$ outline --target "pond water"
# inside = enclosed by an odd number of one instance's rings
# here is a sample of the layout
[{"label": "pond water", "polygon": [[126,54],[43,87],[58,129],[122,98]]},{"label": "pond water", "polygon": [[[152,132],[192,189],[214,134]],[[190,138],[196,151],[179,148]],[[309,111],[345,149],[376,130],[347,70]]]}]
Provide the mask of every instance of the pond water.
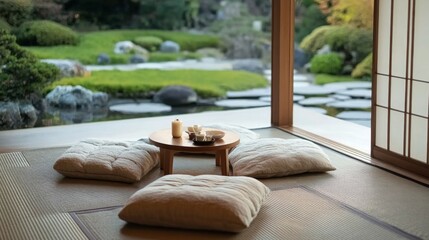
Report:
[{"label": "pond water", "polygon": [[[174,115],[212,111],[217,111],[259,107],[270,106],[270,95],[271,91],[269,87],[268,88],[254,89],[244,91],[232,92],[227,92],[227,99],[217,100],[201,100],[196,104],[177,107],[171,107],[163,104],[153,103],[149,100],[112,99],[109,103],[109,107],[92,112],[84,111],[71,111],[49,108],[42,119],[37,122],[36,127],[73,124],[88,122],[95,122],[127,119]],[[371,116],[370,112],[371,104],[371,84],[368,82],[358,82],[333,83],[322,86],[317,86],[310,84],[297,84],[294,90],[294,103],[313,111],[335,117],[369,127],[370,127]]]}]

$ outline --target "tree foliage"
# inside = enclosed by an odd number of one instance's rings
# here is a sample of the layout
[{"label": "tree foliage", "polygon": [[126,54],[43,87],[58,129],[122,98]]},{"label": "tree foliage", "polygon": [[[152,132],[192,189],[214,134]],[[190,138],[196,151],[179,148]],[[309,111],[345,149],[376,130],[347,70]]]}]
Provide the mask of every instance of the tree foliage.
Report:
[{"label": "tree foliage", "polygon": [[27,19],[30,15],[33,7],[32,1],[30,0],[0,0],[0,17],[2,17],[9,24],[13,26],[17,26]]},{"label": "tree foliage", "polygon": [[0,101],[29,99],[32,94],[42,93],[43,88],[59,77],[59,71],[55,66],[38,61],[36,57],[32,54],[18,45],[15,40],[14,36],[9,34],[4,30],[0,29],[0,66],[3,66],[0,70]]},{"label": "tree foliage", "polygon": [[322,12],[328,16],[327,19],[328,23],[335,25],[349,24],[359,28],[372,28],[373,24],[373,20],[374,0],[316,0]]}]

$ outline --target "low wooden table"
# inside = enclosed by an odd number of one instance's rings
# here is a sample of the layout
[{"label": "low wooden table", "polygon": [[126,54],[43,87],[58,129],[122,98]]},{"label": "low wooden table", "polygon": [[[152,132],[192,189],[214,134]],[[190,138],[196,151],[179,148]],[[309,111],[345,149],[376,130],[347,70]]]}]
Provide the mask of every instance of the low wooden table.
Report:
[{"label": "low wooden table", "polygon": [[[173,168],[173,162],[174,154],[178,152],[201,153],[211,152],[215,154],[216,162],[216,166],[221,165],[222,175],[229,175],[229,168],[228,153],[230,149],[238,145],[240,141],[239,135],[232,132],[224,131],[226,135],[222,138],[209,145],[194,145],[193,141],[189,139],[188,135],[184,133],[181,138],[172,138],[171,129],[165,129],[152,133],[149,137],[149,141],[160,148],[160,168],[164,170],[164,174],[172,174]],[[211,130],[213,129],[203,129],[203,131]]]}]

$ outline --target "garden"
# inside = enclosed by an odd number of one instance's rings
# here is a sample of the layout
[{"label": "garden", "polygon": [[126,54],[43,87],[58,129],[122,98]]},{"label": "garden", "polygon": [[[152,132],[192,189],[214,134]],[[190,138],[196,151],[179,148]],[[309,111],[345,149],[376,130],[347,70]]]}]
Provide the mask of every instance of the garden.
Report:
[{"label": "garden", "polygon": [[[24,0],[20,1],[0,0],[0,65],[4,67],[0,71],[0,129],[13,129],[162,115],[237,108],[233,105],[221,105],[231,92],[259,89],[266,91],[270,86],[270,50],[271,2],[263,0],[234,0],[226,1],[204,0],[168,0],[160,2],[152,0],[103,1],[95,0]],[[309,83],[323,87],[326,83],[370,81],[372,61],[372,13],[358,1],[305,0],[296,2],[295,67],[298,74],[311,75]],[[262,101],[254,106],[270,105]],[[316,94],[309,96],[321,98],[323,94]]]}]

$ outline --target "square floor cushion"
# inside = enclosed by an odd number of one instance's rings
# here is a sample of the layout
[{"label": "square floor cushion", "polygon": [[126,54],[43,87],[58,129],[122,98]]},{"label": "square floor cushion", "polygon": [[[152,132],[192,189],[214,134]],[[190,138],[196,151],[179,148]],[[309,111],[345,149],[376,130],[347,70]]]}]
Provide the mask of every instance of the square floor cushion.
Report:
[{"label": "square floor cushion", "polygon": [[89,139],[80,142],[66,150],[56,161],[54,165],[54,169],[63,175],[69,177],[127,182],[131,183],[141,180],[142,177],[159,163],[159,148],[141,141],[116,141],[96,139]]},{"label": "square floor cushion", "polygon": [[331,165],[328,155],[324,153],[320,147],[310,141],[299,139],[263,138],[262,138],[261,139],[249,141],[238,146],[234,151],[229,154],[229,160],[233,170],[233,175],[240,176],[249,176],[257,178],[263,178],[278,177],[308,172],[322,172],[335,170],[335,167]]},{"label": "square floor cushion", "polygon": [[119,217],[123,220],[132,223],[154,226],[194,229],[215,230],[233,232],[239,232],[249,226],[252,221],[257,215],[263,202],[266,198],[270,190],[263,184],[254,178],[246,177],[223,176],[215,175],[203,175],[195,176],[176,174],[162,177],[132,195],[120,212]]}]

